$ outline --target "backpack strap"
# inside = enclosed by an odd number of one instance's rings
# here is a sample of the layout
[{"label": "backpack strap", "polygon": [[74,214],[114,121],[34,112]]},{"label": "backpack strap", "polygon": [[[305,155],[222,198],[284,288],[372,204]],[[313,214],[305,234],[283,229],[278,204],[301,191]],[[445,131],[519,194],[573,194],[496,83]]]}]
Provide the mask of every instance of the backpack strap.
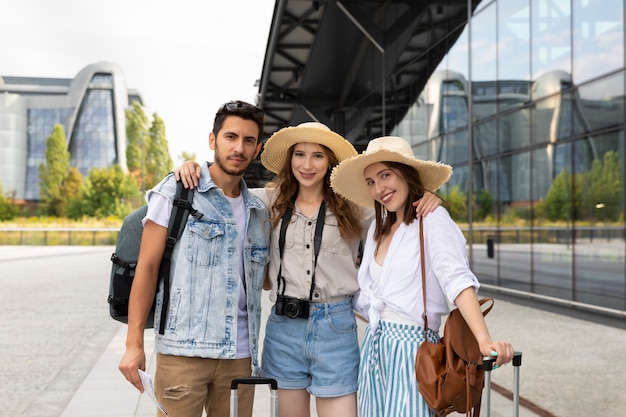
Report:
[{"label": "backpack strap", "polygon": [[166,245],[159,271],[159,280],[163,279],[164,283],[163,305],[161,311],[161,316],[159,328],[159,334],[163,335],[165,327],[166,318],[169,306],[170,286],[170,270],[171,258],[173,251],[175,245],[182,235],[185,227],[188,216],[192,215],[198,219],[204,216],[192,207],[193,196],[193,192],[183,186],[182,181],[177,182],[177,187],[172,210],[168,226],[168,235],[166,241]]}]

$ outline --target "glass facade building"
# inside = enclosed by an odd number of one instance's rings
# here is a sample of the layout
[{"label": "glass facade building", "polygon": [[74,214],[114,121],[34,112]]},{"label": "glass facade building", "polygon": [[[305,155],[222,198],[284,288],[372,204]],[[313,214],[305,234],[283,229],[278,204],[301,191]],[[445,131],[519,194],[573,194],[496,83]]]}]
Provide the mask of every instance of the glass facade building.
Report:
[{"label": "glass facade building", "polygon": [[142,102],[138,93],[127,89],[123,73],[116,64],[100,62],[86,67],[73,79],[61,79],[18,77],[0,77],[0,171],[0,181],[5,192],[14,191],[17,200],[37,201],[39,197],[39,165],[45,161],[46,141],[56,123],[63,125],[70,155],[70,165],[76,167],[83,176],[87,176],[92,168],[103,168],[118,163],[126,170],[125,151],[126,147],[125,110],[133,99]]},{"label": "glass facade building", "polygon": [[391,134],[409,138],[418,157],[443,161],[454,167],[453,178],[442,192],[443,197],[462,196],[467,203],[456,219],[468,237],[470,262],[482,283],[564,302],[622,313],[626,311],[625,178],[625,0],[495,0],[478,3],[462,33],[452,44],[421,92],[417,93],[413,106]]}]

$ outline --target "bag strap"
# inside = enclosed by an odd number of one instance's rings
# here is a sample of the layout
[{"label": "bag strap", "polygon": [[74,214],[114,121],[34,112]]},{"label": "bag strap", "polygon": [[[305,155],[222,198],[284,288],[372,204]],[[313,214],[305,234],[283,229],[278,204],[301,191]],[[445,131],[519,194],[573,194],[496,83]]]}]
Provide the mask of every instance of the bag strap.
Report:
[{"label": "bag strap", "polygon": [[[292,206],[295,207],[295,205],[297,194],[294,194],[292,201],[292,205],[288,205],[281,220],[281,225],[279,237],[279,243],[280,263],[277,278],[277,295],[279,293],[282,279],[282,293],[279,294],[285,296],[284,295],[286,285],[284,277],[282,277],[282,264],[286,235],[286,230],[289,224],[293,211]],[[315,286],[315,275],[318,256],[321,248],[322,236],[325,220],[325,216],[326,210],[325,205],[325,201],[323,200],[318,211],[318,213],[314,235],[314,260],[311,285],[309,295],[309,301],[311,303]]]},{"label": "bag strap", "polygon": [[185,227],[188,216],[191,215],[199,219],[203,217],[203,214],[194,209],[192,206],[193,197],[194,193],[183,186],[182,181],[178,180],[177,186],[171,214],[168,226],[168,235],[166,241],[166,245],[159,271],[159,280],[163,279],[164,283],[164,288],[163,303],[161,311],[161,316],[159,328],[159,334],[163,335],[165,327],[166,318],[169,306],[170,286],[170,272],[171,258],[173,251],[175,245],[182,235]]},{"label": "bag strap", "polygon": [[424,330],[423,328],[424,336],[424,341],[426,341],[427,334],[428,328],[428,322],[426,304],[426,281],[425,262],[424,239],[423,223],[423,219],[424,218],[420,217],[420,254],[421,262],[422,284],[423,303],[424,311],[422,316],[424,323]]}]

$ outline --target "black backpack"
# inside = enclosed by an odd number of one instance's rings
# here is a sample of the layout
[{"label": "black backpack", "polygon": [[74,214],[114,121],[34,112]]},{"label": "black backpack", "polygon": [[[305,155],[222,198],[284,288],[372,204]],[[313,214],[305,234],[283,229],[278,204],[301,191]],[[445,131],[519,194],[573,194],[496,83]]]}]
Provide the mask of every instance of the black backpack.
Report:
[{"label": "black backpack", "polygon": [[[115,251],[111,256],[112,266],[110,277],[110,285],[108,299],[110,314],[113,319],[128,324],[128,305],[131,288],[137,263],[143,229],[142,220],[148,211],[146,204],[125,217],[117,239]],[[174,246],[181,236],[186,225],[187,219],[190,214],[199,219],[203,216],[192,207],[193,192],[183,186],[181,181],[178,181],[171,215],[168,227],[168,234],[165,250],[159,272],[159,280],[164,279],[164,291],[159,333],[164,334],[165,324],[169,301],[170,279],[170,261]],[[146,328],[153,328],[156,303],[156,293],[155,299],[147,319]]]}]

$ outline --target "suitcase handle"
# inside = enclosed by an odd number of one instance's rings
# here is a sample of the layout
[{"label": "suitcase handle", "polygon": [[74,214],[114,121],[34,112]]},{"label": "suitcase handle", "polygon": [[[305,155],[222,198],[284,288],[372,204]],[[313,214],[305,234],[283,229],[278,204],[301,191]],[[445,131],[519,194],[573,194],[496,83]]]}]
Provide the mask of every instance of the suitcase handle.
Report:
[{"label": "suitcase handle", "polygon": [[[485,372],[485,385],[486,389],[483,402],[487,416],[490,416],[491,390],[491,373],[497,357],[489,356],[491,357],[483,357],[483,364]],[[522,352],[515,350],[512,362],[514,369],[514,381],[513,404],[513,417],[519,417],[519,375],[522,359]]]},{"label": "suitcase handle", "polygon": [[[484,370],[489,372],[493,370],[493,365],[494,365],[496,361],[496,357],[490,356],[488,357],[483,357],[483,362]],[[521,366],[522,358],[522,352],[518,351],[515,351],[514,354],[512,361],[512,366],[517,367]]]},{"label": "suitcase handle", "polygon": [[266,385],[264,384],[270,385],[272,390],[277,390],[277,381],[271,378],[255,377],[243,377],[241,378],[236,378],[232,380],[231,385],[231,390],[237,390],[238,385],[242,384],[247,385]]}]

